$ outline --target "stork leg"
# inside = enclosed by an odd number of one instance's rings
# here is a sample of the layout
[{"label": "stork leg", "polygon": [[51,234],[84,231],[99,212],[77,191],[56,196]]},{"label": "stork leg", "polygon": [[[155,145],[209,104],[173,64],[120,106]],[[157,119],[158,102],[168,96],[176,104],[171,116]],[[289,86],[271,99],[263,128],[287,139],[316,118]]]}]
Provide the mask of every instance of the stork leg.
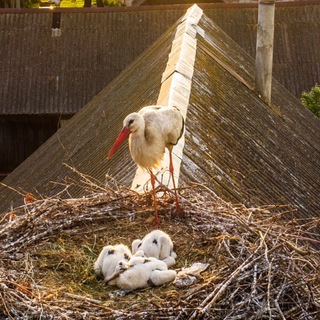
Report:
[{"label": "stork leg", "polygon": [[152,169],[149,169],[149,170],[151,181],[152,188],[154,201],[155,215],[155,223],[158,228],[159,225],[159,220],[157,207],[157,203],[155,187],[155,177],[153,171],[152,173]]},{"label": "stork leg", "polygon": [[170,149],[169,151],[169,160],[170,158],[169,170],[171,174],[173,183],[174,190],[175,194],[176,202],[176,210],[177,214],[183,213],[182,212],[179,201],[177,192],[176,187],[174,176],[174,171],[172,155],[172,151]]}]

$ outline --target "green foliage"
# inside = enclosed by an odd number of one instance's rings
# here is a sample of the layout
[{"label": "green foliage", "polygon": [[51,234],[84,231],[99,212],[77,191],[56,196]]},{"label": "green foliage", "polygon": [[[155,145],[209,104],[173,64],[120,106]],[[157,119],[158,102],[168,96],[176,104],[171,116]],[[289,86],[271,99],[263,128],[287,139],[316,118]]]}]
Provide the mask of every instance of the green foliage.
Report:
[{"label": "green foliage", "polygon": [[303,92],[301,96],[301,100],[302,104],[315,114],[316,116],[320,118],[320,87],[316,84],[311,90],[310,92]]},{"label": "green foliage", "polygon": [[118,7],[122,6],[122,5],[121,1],[117,0],[104,0],[103,2],[105,6],[118,6]]}]

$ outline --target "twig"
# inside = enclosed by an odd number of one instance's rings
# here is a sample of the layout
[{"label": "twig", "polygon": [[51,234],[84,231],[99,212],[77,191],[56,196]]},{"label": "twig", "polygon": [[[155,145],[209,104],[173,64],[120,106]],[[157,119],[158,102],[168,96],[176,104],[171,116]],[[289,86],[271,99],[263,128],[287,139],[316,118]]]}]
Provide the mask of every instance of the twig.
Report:
[{"label": "twig", "polygon": [[[261,255],[254,259],[253,258],[257,252],[261,249],[262,245],[262,241],[261,241],[259,246],[237,269],[233,271],[229,278],[222,283],[199,305],[203,308],[199,311],[201,316],[202,315],[207,312],[207,311],[216,301],[224,292],[229,284],[235,279],[238,274],[244,271],[257,261],[260,260],[263,255]],[[190,319],[195,319],[197,315],[197,310],[192,316]]]}]

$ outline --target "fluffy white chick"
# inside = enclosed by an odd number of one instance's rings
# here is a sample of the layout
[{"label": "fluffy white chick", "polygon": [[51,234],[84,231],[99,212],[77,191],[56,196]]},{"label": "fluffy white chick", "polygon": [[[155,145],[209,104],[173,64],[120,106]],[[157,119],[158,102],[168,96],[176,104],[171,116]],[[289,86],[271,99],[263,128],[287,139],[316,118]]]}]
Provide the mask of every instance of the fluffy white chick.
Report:
[{"label": "fluffy white chick", "polygon": [[122,244],[119,244],[114,246],[112,245],[105,246],[100,253],[97,259],[94,264],[94,269],[97,274],[103,276],[105,282],[108,282],[110,285],[115,284],[111,281],[109,282],[109,279],[113,274],[117,265],[120,260],[128,261],[132,256],[130,249],[126,246]]},{"label": "fluffy white chick", "polygon": [[169,235],[164,232],[160,230],[154,230],[149,233],[141,240],[137,239],[132,242],[132,253],[135,254],[138,250],[143,252],[148,257],[153,257],[161,260],[166,263],[169,268],[175,264],[175,260],[177,256],[173,249],[173,243]]},{"label": "fluffy white chick", "polygon": [[123,260],[118,262],[118,264],[114,273],[110,278],[120,289],[125,290],[132,290],[155,286],[159,286],[174,280],[176,276],[176,271],[172,270],[168,270],[166,263],[158,259],[152,257],[146,258],[139,256],[134,256],[127,262]]}]

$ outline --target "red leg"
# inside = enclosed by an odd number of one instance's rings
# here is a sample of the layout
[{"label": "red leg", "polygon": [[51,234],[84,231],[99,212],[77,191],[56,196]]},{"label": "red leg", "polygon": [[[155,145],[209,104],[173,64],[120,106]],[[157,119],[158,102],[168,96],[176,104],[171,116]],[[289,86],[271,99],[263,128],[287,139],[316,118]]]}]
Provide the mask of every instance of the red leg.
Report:
[{"label": "red leg", "polygon": [[152,187],[154,201],[155,215],[155,223],[158,228],[159,225],[159,220],[157,206],[157,202],[155,188],[155,177],[152,171],[152,169],[149,169],[151,179],[151,183]]},{"label": "red leg", "polygon": [[179,215],[181,211],[181,210],[180,206],[177,192],[175,183],[174,174],[174,170],[172,158],[172,153],[169,149],[169,155],[170,159],[169,170],[171,174],[173,183],[174,190],[175,194],[176,202],[176,210]]}]

